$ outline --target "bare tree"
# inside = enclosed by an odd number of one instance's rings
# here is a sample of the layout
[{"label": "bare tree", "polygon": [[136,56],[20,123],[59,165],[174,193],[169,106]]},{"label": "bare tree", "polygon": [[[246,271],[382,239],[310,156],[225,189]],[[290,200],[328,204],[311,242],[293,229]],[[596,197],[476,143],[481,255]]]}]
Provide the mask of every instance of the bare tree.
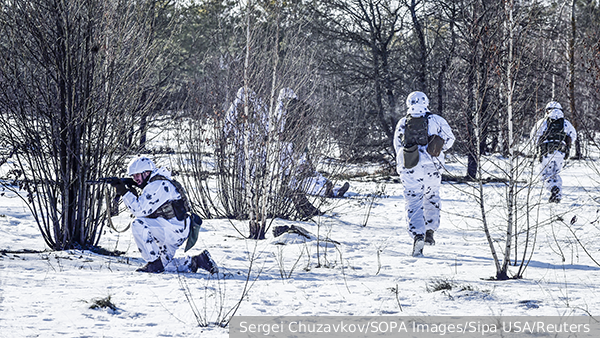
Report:
[{"label": "bare tree", "polygon": [[[575,86],[576,79],[575,72],[575,62],[576,64],[575,55],[576,41],[577,27],[575,11],[576,1],[572,0],[571,2],[570,15],[570,34],[568,46],[568,68],[569,72],[568,81],[569,106],[573,117],[571,120],[575,129],[579,131],[579,125],[576,107]],[[575,142],[575,159],[582,159],[581,144],[580,137],[578,137]]]},{"label": "bare tree", "polygon": [[[239,4],[243,19],[234,34],[237,44],[224,55],[221,48],[215,48],[214,65],[206,64],[209,68],[217,71],[218,77],[211,77],[210,81],[219,81],[214,85],[210,84],[201,91],[209,89],[223,102],[214,101],[208,108],[204,103],[213,101],[209,93],[190,93],[189,109],[204,113],[192,117],[191,128],[181,129],[189,133],[181,145],[188,153],[194,164],[180,163],[185,172],[191,174],[188,185],[194,188],[199,198],[197,204],[202,215],[248,220],[248,229],[237,229],[245,238],[264,239],[269,226],[269,220],[275,217],[296,218],[304,217],[297,207],[301,201],[306,204],[319,203],[319,199],[307,197],[305,187],[289,188],[295,182],[292,178],[300,172],[300,160],[285,168],[282,163],[291,141],[301,154],[318,161],[326,147],[315,147],[317,129],[315,125],[320,102],[313,93],[320,80],[315,74],[315,50],[305,41],[305,20],[294,16],[294,8],[279,2],[267,4],[252,1]],[[203,156],[209,151],[213,151],[215,167],[209,169]],[[218,186],[212,191],[206,181],[213,174]],[[228,93],[217,88],[229,88]],[[280,19],[285,14],[286,20]]]},{"label": "bare tree", "polygon": [[497,57],[493,51],[498,43],[499,22],[496,18],[499,8],[485,0],[483,1],[473,1],[464,7],[458,24],[461,38],[463,40],[462,57],[466,63],[464,68],[466,80],[465,94],[467,103],[462,114],[465,116],[466,125],[460,128],[466,129],[466,136],[463,140],[467,143],[466,149],[467,157],[467,170],[466,179],[475,179],[479,164],[479,154],[484,151],[490,128],[496,121],[492,120],[493,112],[490,106],[493,84],[491,73],[497,65]]},{"label": "bare tree", "polygon": [[[338,136],[343,149],[365,147],[367,152],[384,149],[393,154],[392,140],[396,120],[397,98],[402,89],[401,76],[396,68],[401,52],[400,48],[405,38],[399,34],[404,28],[404,12],[400,3],[392,1],[354,0],[352,1],[330,1],[314,2],[310,12],[314,15],[311,25],[320,45],[324,45],[329,53],[322,55],[323,63],[321,67],[335,82],[330,86],[334,92],[342,93],[329,98],[338,101],[339,116],[337,111],[334,117],[333,125],[338,127],[344,134]],[[366,107],[349,107],[351,99],[346,96],[354,96],[355,101],[365,101]],[[347,154],[353,156],[354,151],[348,149]],[[355,110],[359,110],[356,117],[351,115]],[[365,155],[360,152],[356,157]]]},{"label": "bare tree", "polygon": [[130,127],[138,121],[131,111],[141,114],[151,108],[153,101],[140,97],[144,89],[153,87],[162,49],[152,37],[151,23],[155,18],[151,3],[130,3],[126,1],[43,0],[35,2],[16,0],[4,3],[0,15],[0,132],[15,152],[11,163],[18,187],[26,193],[25,198],[48,247],[56,250],[97,245],[105,219],[100,200],[104,190],[87,185],[86,181],[102,175],[117,174],[122,167],[124,152],[122,142]]},{"label": "bare tree", "polygon": [[[470,70],[463,72],[463,101],[468,103],[464,110],[471,110],[466,114],[469,134],[467,140],[471,146],[467,153],[467,175],[475,180],[475,184],[468,183],[480,208],[480,218],[496,268],[495,279],[521,278],[533,253],[536,231],[542,224],[535,219],[535,209],[540,210],[539,196],[533,195],[534,185],[523,184],[525,174],[534,172],[533,167],[535,163],[521,151],[529,147],[528,136],[532,126],[530,122],[538,110],[529,108],[535,105],[540,84],[530,80],[548,68],[548,60],[536,54],[543,52],[543,43],[532,48],[530,41],[541,40],[542,22],[540,8],[533,3],[527,8],[520,7],[526,4],[508,1],[499,6],[495,2],[479,1],[469,5],[462,13],[469,15],[457,22],[457,29],[461,34],[462,43],[460,60]],[[505,143],[506,150],[501,152],[505,156],[487,159],[487,141],[492,131]],[[484,195],[484,186],[491,183],[498,186],[494,189],[503,200],[500,204],[488,195]],[[500,211],[505,222],[501,224],[489,223],[489,214]],[[509,267],[513,261],[518,270],[512,276],[509,272]],[[535,176],[525,178],[525,182],[535,182]],[[494,129],[488,129],[495,123]],[[505,147],[496,147],[497,151]]]},{"label": "bare tree", "polygon": [[411,0],[410,1],[405,0],[404,4],[408,9],[410,13],[413,26],[413,28],[417,43],[417,61],[418,59],[417,77],[418,81],[415,85],[415,90],[419,90],[424,92],[428,92],[428,82],[427,78],[428,62],[428,49],[425,38],[424,28],[418,16],[418,11],[417,6],[421,5],[424,1],[416,0]]},{"label": "bare tree", "polygon": [[[507,167],[500,168],[505,178],[504,189],[504,205],[506,216],[506,224],[503,230],[503,239],[501,249],[501,260],[497,254],[495,241],[491,238],[489,226],[485,223],[484,228],[496,267],[496,279],[503,280],[522,277],[533,252],[533,245],[538,224],[532,224],[531,213],[535,207],[539,208],[539,204],[533,206],[531,202],[533,197],[531,193],[532,186],[519,186],[520,178],[528,167],[527,163],[531,164],[530,170],[533,174],[533,163],[523,157],[518,150],[521,140],[527,139],[528,129],[518,128],[518,122],[523,120],[523,111],[527,110],[528,103],[535,92],[529,90],[530,86],[523,80],[530,77],[532,70],[522,66],[534,58],[530,57],[534,51],[526,47],[526,42],[533,37],[535,32],[539,29],[537,19],[540,12],[538,7],[533,4],[524,12],[523,4],[510,0],[504,2],[503,15],[503,31],[501,49],[501,62],[498,69],[501,74],[500,96],[505,102],[506,115],[502,126],[506,140],[507,150],[505,162]],[[518,271],[514,276],[509,276],[509,265],[514,254],[514,265],[518,265],[518,244],[521,244],[522,255]],[[526,236],[522,244],[518,242],[521,233]],[[482,214],[485,212],[482,205]],[[482,198],[481,205],[485,203]],[[528,181],[532,181],[531,176]]]}]

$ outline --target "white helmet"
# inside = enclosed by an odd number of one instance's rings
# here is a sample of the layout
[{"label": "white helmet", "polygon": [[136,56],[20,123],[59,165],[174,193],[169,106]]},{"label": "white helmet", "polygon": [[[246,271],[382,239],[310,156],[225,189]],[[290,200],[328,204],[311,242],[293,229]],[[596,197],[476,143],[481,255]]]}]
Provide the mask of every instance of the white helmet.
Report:
[{"label": "white helmet", "polygon": [[408,108],[410,108],[414,105],[419,105],[427,107],[429,105],[429,101],[427,97],[424,93],[419,91],[416,91],[409,94],[406,100],[406,104]]},{"label": "white helmet", "polygon": [[554,101],[552,101],[547,104],[545,109],[548,117],[552,118],[553,119],[563,118],[564,117],[564,113],[563,112],[562,107],[559,102]]},{"label": "white helmet", "polygon": [[546,111],[554,109],[557,109],[562,110],[562,106],[558,102],[554,101],[552,101],[548,103],[545,108]]},{"label": "white helmet", "polygon": [[279,92],[278,101],[280,101],[280,102],[286,99],[298,99],[298,98],[295,92],[290,88],[289,88],[285,87],[287,88],[282,88]]},{"label": "white helmet", "polygon": [[156,169],[154,162],[150,159],[146,157],[142,156],[139,156],[131,160],[130,164],[129,164],[127,173],[129,176],[147,171],[152,171]]}]

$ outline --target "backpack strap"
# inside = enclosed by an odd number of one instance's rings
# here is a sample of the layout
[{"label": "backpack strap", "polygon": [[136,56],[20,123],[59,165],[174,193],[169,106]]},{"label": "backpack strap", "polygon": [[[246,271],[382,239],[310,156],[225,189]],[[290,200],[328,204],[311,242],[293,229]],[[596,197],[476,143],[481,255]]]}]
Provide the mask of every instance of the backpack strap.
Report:
[{"label": "backpack strap", "polygon": [[161,217],[166,219],[170,219],[174,217],[181,221],[188,217],[188,216],[191,211],[191,207],[185,190],[181,184],[175,180],[167,178],[161,175],[154,175],[148,182],[152,182],[160,180],[164,180],[169,182],[175,187],[176,191],[180,194],[181,198],[177,200],[167,202],[162,205],[155,211],[147,217],[152,218],[156,218]]}]

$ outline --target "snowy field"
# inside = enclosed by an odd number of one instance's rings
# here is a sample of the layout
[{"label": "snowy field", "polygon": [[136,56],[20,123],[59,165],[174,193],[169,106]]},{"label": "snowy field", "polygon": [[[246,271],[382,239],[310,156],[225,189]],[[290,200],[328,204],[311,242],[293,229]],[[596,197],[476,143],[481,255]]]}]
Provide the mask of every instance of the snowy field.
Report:
[{"label": "snowy field", "polygon": [[[0,197],[0,337],[228,337],[228,328],[216,325],[233,313],[237,316],[440,316],[502,315],[507,316],[600,316],[600,252],[598,214],[600,193],[597,189],[600,178],[592,161],[570,162],[564,172],[564,198],[561,204],[547,204],[536,182],[530,192],[531,200],[538,203],[529,214],[535,240],[534,252],[522,279],[494,282],[495,266],[482,227],[479,205],[474,198],[474,187],[444,181],[442,188],[442,226],[436,234],[436,246],[425,247],[423,259],[411,257],[412,241],[407,233],[403,216],[404,202],[398,177],[374,175],[352,179],[349,198],[327,200],[322,208],[328,212],[308,222],[273,221],[273,225],[298,225],[319,236],[339,243],[317,240],[305,241],[291,235],[274,238],[270,232],[264,241],[244,240],[232,226],[244,227],[243,223],[220,219],[205,219],[198,244],[189,253],[193,255],[207,247],[220,268],[221,274],[212,277],[202,271],[195,274],[145,274],[134,271],[143,264],[129,231],[122,233],[106,230],[99,245],[109,250],[126,251],[121,257],[104,256],[87,251],[49,252],[28,209],[14,193],[5,190]],[[487,218],[498,244],[505,243],[501,237],[506,227],[506,211],[502,183],[484,184]],[[453,175],[464,175],[464,164],[451,161],[447,165]],[[115,222],[124,227],[131,219],[123,213]],[[522,251],[525,235],[519,235],[517,247]],[[518,214],[520,225],[525,225],[524,215]],[[510,266],[510,272],[515,273],[519,266]],[[524,172],[523,180],[531,179]]]}]

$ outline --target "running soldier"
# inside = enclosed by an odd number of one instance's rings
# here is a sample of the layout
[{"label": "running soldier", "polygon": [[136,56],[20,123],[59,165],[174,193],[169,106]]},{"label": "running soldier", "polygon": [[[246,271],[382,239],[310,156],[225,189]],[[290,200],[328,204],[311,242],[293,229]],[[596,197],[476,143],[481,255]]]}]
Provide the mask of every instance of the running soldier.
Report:
[{"label": "running soldier", "polygon": [[406,101],[408,109],[407,114],[397,124],[393,141],[396,153],[397,171],[401,178],[404,188],[406,218],[409,233],[414,240],[412,255],[416,257],[422,256],[424,244],[435,245],[434,232],[439,228],[441,203],[439,193],[441,182],[441,170],[444,164],[444,152],[453,145],[455,138],[446,120],[440,116],[432,113],[428,110],[429,100],[424,93],[416,91],[409,94]]},{"label": "running soldier", "polygon": [[544,186],[550,193],[549,203],[559,203],[562,198],[562,181],[560,174],[563,167],[565,158],[569,156],[571,144],[576,140],[577,136],[576,131],[572,124],[564,118],[564,114],[560,102],[552,101],[545,106],[546,116],[538,121],[531,132],[531,138],[536,148],[540,163],[539,168],[540,177],[543,182]]}]

